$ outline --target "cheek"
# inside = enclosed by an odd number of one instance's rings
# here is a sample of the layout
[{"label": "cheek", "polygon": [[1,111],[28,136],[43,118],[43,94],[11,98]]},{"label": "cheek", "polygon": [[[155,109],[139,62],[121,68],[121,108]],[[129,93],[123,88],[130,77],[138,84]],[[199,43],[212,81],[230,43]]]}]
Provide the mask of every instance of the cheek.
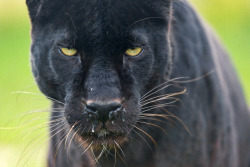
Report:
[{"label": "cheek", "polygon": [[138,96],[134,96],[129,99],[124,105],[125,105],[126,109],[128,112],[128,120],[132,119],[133,121],[137,119],[139,115],[141,110],[140,99],[139,94]]},{"label": "cheek", "polygon": [[131,67],[131,70],[134,76],[138,83],[140,83],[140,85],[143,85],[145,81],[149,78],[150,78],[150,76],[152,72],[154,62],[154,58],[152,56],[148,55],[146,56],[142,59],[135,61]]},{"label": "cheek", "polygon": [[81,122],[85,120],[86,120],[84,113],[83,115],[85,107],[84,106],[81,102],[81,98],[79,97],[67,97],[66,101],[65,110],[65,115],[66,119],[69,124],[69,125],[73,126],[76,122]]},{"label": "cheek", "polygon": [[49,64],[52,71],[51,72],[55,75],[55,79],[60,81],[60,80],[64,82],[70,80],[74,74],[76,70],[80,68],[81,64],[80,58],[76,56],[69,57],[62,55],[59,53],[57,53],[53,52],[49,54]]}]

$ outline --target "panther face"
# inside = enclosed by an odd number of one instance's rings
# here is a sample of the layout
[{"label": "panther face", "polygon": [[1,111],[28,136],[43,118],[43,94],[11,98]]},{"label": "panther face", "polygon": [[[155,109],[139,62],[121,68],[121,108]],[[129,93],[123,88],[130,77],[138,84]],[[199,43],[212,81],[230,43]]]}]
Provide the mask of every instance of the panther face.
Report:
[{"label": "panther face", "polygon": [[60,117],[65,118],[65,122],[75,131],[80,139],[86,140],[96,146],[100,145],[104,143],[111,147],[117,143],[121,144],[127,141],[141,113],[141,98],[146,92],[162,82],[167,70],[167,65],[169,62],[167,34],[169,5],[168,1],[161,2],[160,0],[153,1],[147,0],[142,3],[140,0],[129,1],[101,0],[85,0],[57,0],[31,1],[27,1],[31,18],[32,26],[32,45],[31,49],[32,57],[32,69],[37,82],[41,90],[45,95],[54,99],[61,104],[65,112]]}]

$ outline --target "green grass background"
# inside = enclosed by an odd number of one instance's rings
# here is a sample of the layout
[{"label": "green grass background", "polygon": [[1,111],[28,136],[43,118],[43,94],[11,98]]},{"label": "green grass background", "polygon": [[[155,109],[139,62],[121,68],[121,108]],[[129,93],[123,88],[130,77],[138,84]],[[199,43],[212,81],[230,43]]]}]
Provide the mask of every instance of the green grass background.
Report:
[{"label": "green grass background", "polygon": [[[30,24],[24,0],[0,0],[0,167],[14,167],[18,166],[33,167],[45,167],[46,149],[47,145],[46,143],[47,135],[46,126],[36,131],[31,131],[34,129],[27,129],[48,121],[48,114],[44,112],[33,113],[20,117],[21,114],[31,111],[41,111],[49,107],[50,103],[43,96],[37,95],[31,95],[18,92],[19,91],[31,92],[40,94],[33,79],[30,68],[29,56],[30,34]],[[212,25],[219,35],[232,56],[231,57],[236,68],[243,86],[244,92],[249,102],[250,98],[250,33],[250,0],[190,0],[201,14]],[[22,131],[23,133],[17,137]]]}]

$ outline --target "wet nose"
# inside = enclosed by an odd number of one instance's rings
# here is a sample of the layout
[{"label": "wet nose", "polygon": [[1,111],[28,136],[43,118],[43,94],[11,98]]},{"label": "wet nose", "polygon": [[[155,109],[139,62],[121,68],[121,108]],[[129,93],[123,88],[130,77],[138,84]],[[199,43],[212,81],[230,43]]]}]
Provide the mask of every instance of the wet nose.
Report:
[{"label": "wet nose", "polygon": [[121,103],[117,102],[102,103],[94,102],[90,102],[92,103],[87,103],[86,108],[87,113],[90,120],[91,119],[93,122],[98,123],[96,122],[101,122],[104,124],[109,120],[113,122],[114,121],[118,119],[124,120],[123,119],[124,113],[125,111],[122,106]]}]

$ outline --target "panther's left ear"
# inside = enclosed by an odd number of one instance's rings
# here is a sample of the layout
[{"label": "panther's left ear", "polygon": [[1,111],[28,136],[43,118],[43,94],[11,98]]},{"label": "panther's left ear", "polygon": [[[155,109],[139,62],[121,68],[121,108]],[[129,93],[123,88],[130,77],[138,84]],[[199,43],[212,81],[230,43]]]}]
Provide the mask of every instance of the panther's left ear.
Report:
[{"label": "panther's left ear", "polygon": [[26,0],[26,4],[28,8],[30,17],[31,19],[31,21],[33,21],[38,13],[39,13],[42,3],[42,0]]}]

